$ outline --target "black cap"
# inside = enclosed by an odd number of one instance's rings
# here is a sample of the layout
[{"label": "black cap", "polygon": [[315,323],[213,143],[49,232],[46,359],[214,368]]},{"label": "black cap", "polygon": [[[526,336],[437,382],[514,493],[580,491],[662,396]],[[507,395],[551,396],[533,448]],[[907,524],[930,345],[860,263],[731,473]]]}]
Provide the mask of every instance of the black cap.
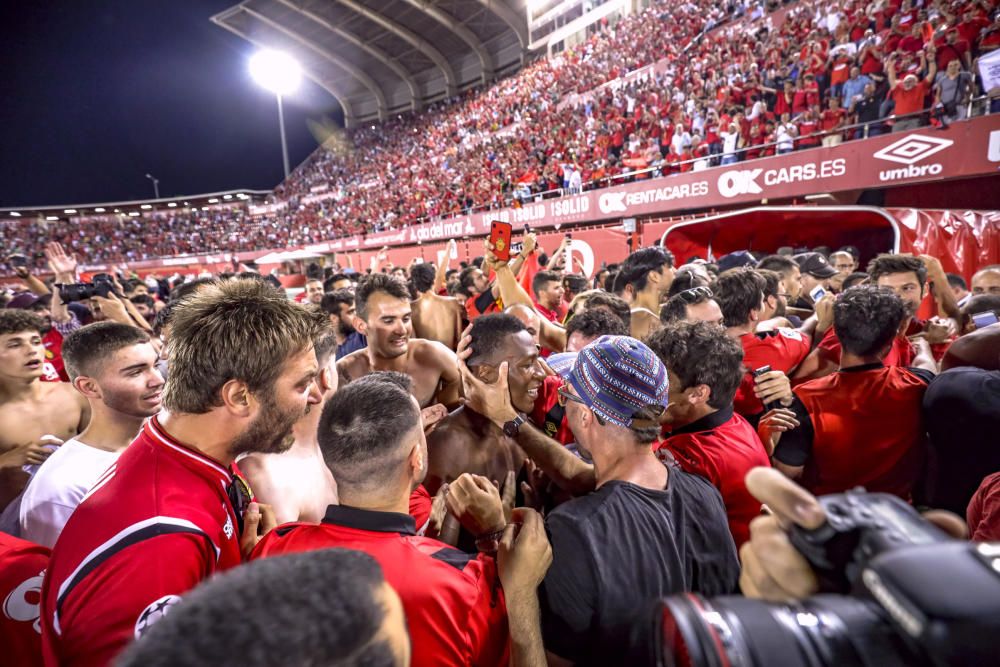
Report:
[{"label": "black cap", "polygon": [[794,256],[793,258],[798,264],[802,273],[807,273],[817,278],[830,278],[834,276],[838,273],[829,263],[826,257],[819,253],[813,252],[805,252]]},{"label": "black cap", "polygon": [[717,262],[719,274],[731,269],[749,266],[755,266],[757,261],[751,253],[747,251],[740,250],[728,254],[720,258]]}]

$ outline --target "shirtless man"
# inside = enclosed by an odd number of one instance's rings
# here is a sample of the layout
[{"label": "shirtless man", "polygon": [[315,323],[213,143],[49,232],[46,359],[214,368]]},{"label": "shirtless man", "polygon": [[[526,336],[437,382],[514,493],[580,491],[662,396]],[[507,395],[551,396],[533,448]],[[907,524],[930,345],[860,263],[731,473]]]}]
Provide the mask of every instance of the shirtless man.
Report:
[{"label": "shirtless man", "polygon": [[[84,429],[90,418],[88,401],[65,382],[42,382],[44,354],[42,338],[43,320],[33,313],[16,309],[0,310],[0,509],[6,507],[24,488],[30,476],[21,467],[41,464],[52,452],[51,446],[73,437]],[[42,436],[55,436],[55,441],[49,438],[42,440]]]},{"label": "shirtless man", "polygon": [[346,384],[374,371],[397,371],[409,375],[413,381],[412,392],[423,409],[437,402],[451,409],[459,404],[461,382],[455,353],[439,342],[411,337],[412,327],[411,321],[412,311],[408,287],[401,279],[376,272],[359,281],[356,292],[356,327],[368,338],[368,347],[345,356],[337,362],[340,384]]},{"label": "shirtless man", "polygon": [[631,337],[641,340],[660,327],[659,312],[661,303],[668,292],[674,276],[673,259],[672,255],[662,247],[655,246],[638,250],[630,254],[622,265],[622,274],[619,278],[631,286],[633,297],[631,313]]},{"label": "shirtless man", "polygon": [[[526,457],[515,442],[487,418],[464,405],[448,415],[427,438],[429,466],[424,485],[430,494],[435,494],[442,483],[451,482],[463,473],[477,474],[502,483],[510,472],[519,473]],[[478,379],[490,383],[495,382],[501,370],[501,364],[506,363],[507,378],[512,403],[521,414],[531,413],[546,375],[539,358],[538,348],[522,323],[514,316],[507,314],[492,314],[477,318],[470,329],[472,355],[467,364]]]},{"label": "shirtless man", "polygon": [[324,460],[318,444],[317,433],[323,405],[338,389],[338,379],[334,356],[337,340],[332,332],[319,338],[314,345],[319,371],[313,390],[321,397],[320,402],[295,423],[292,430],[294,442],[290,449],[280,454],[252,453],[238,461],[238,466],[246,477],[258,501],[272,506],[278,524],[298,521],[318,523],[322,520],[328,505],[338,503],[336,483]]},{"label": "shirtless man", "polygon": [[464,304],[454,297],[441,296],[435,292],[437,270],[430,263],[415,264],[410,271],[412,284],[419,297],[412,302],[412,321],[414,333],[417,337],[440,342],[453,351],[459,342],[465,313]]}]

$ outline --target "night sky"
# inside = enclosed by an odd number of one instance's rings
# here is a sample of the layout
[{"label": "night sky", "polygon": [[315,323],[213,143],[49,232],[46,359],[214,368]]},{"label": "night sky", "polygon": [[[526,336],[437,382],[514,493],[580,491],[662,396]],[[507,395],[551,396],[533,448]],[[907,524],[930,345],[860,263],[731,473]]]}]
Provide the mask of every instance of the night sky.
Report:
[{"label": "night sky", "polygon": [[[283,179],[276,99],[251,81],[246,64],[255,47],[208,20],[212,15],[235,4],[236,0],[104,0],[72,1],[0,2],[0,34],[4,50],[0,63],[0,207],[94,203],[153,197],[152,183],[143,175],[150,173],[159,178],[161,197],[243,188],[271,189]],[[339,107],[330,95],[306,79],[299,91],[285,99],[285,118],[292,169],[317,146],[305,120],[329,117],[340,123]]]}]

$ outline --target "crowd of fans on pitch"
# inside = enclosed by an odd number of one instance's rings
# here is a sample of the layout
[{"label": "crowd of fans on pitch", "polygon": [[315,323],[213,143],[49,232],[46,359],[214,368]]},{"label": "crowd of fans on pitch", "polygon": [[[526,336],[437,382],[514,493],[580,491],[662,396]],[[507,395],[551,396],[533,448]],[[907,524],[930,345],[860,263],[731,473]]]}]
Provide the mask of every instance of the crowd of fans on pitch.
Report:
[{"label": "crowd of fans on pitch", "polygon": [[238,272],[169,282],[110,274],[93,297],[56,287],[75,283],[81,257],[56,242],[45,246],[50,282],[21,267],[19,288],[0,296],[0,637],[5,658],[18,665],[431,665],[658,664],[658,599],[684,593],[789,600],[816,593],[817,579],[783,533],[794,523],[814,528],[825,519],[816,497],[862,487],[938,512],[955,539],[1000,542],[1000,265],[983,266],[967,279],[945,272],[937,257],[891,254],[859,258],[856,248],[782,248],[767,257],[744,252],[680,262],[661,246],[645,247],[591,276],[580,274],[562,246],[545,251],[529,233],[519,254],[502,261],[489,245],[469,264],[376,265],[364,274],[311,264],[297,295],[244,265]]},{"label": "crowd of fans on pitch", "polygon": [[[641,12],[604,26],[585,42],[551,58],[538,59],[514,75],[486,87],[376,125],[359,127],[314,152],[272,195],[287,209],[253,217],[242,207],[214,207],[209,211],[145,213],[138,217],[81,217],[47,223],[26,220],[0,221],[0,245],[25,251],[44,267],[41,247],[50,240],[88,252],[94,262],[129,261],[198,252],[236,251],[264,247],[279,248],[373,230],[394,228],[475,209],[505,206],[551,190],[576,191],[809,148],[928,124],[943,125],[1000,106],[995,90],[987,102],[970,102],[985,92],[975,66],[978,57],[1000,46],[1000,14],[993,0],[917,2],[910,0],[857,0],[842,3],[801,2],[790,5],[777,25],[758,3],[659,0]],[[665,60],[666,68],[629,79],[627,74]],[[318,188],[329,196],[318,201],[309,197]]]}]

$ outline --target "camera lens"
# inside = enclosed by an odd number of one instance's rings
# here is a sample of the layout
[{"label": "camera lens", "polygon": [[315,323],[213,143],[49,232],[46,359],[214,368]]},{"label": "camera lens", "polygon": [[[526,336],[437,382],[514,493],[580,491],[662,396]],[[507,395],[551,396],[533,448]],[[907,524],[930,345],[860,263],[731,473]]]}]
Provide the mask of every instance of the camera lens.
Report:
[{"label": "camera lens", "polygon": [[665,597],[659,609],[660,616],[657,664],[661,667],[761,667],[779,664],[783,667],[892,667],[917,664],[891,627],[876,604],[843,596],[821,595],[795,604],[777,604],[735,596],[708,599],[692,594]]}]

